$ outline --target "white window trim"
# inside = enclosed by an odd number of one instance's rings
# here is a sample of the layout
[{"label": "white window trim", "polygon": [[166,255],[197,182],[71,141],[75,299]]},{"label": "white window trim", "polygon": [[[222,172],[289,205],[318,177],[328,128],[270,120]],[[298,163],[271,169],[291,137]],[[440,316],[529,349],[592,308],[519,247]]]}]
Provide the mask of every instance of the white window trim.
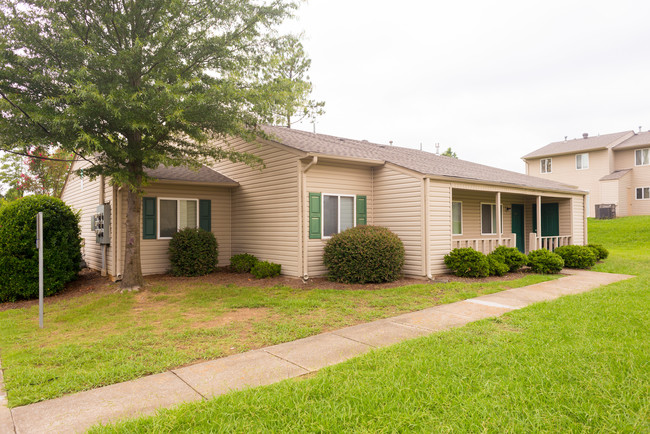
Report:
[{"label": "white window trim", "polygon": [[[540,159],[540,173],[543,174],[552,173],[552,158],[544,158]],[[551,170],[542,171],[542,161],[546,161],[547,160],[551,162]],[[548,165],[547,166],[548,168]]]},{"label": "white window trim", "polygon": [[[462,236],[464,231],[463,230],[463,225],[464,221],[463,216],[463,202],[461,201],[452,201],[452,214],[451,218],[452,226],[451,230],[452,232],[452,236]],[[457,234],[453,233],[453,222],[453,204],[455,203],[460,203],[460,220],[461,232]]]},{"label": "white window trim", "polygon": [[183,200],[188,201],[195,201],[197,205],[196,206],[197,213],[196,220],[196,227],[199,228],[199,200],[192,198],[174,198],[158,197],[156,206],[157,206],[156,210],[157,226],[157,239],[169,240],[173,237],[160,237],[160,218],[161,214],[160,201],[163,200],[177,200],[177,231],[180,230],[180,210],[179,201]]},{"label": "white window trim", "polygon": [[[589,169],[589,153],[580,153],[575,155],[575,164],[576,170],[585,170]],[[581,164],[583,164],[583,167],[579,168],[578,165],[578,156],[586,156],[587,160],[587,164],[585,168],[584,165],[584,158],[581,159]]]},{"label": "white window trim", "polygon": [[[481,235],[498,235],[498,233],[497,232],[489,233],[484,233],[483,230],[483,216],[482,209],[483,205],[493,205],[496,209],[496,203],[481,202],[480,205],[479,213],[480,215],[480,219]],[[501,232],[503,235],[503,210],[504,208],[502,203],[501,206],[501,216],[500,220],[501,226]]]},{"label": "white window trim", "polygon": [[324,236],[324,219],[325,213],[324,202],[325,196],[334,196],[338,197],[337,231],[336,234],[340,233],[340,220],[341,214],[340,197],[349,197],[353,198],[353,226],[351,227],[356,227],[356,195],[345,194],[329,193],[321,193],[321,239],[329,239],[333,236]]},{"label": "white window trim", "polygon": [[647,186],[643,187],[636,187],[635,190],[635,200],[650,200],[650,196],[646,197],[642,197],[639,199],[638,196],[638,190],[641,190],[643,196],[643,190],[646,188],[650,188],[650,187]]},{"label": "white window trim", "polygon": [[[645,166],[650,165],[650,148],[643,148],[639,149],[635,149],[634,156],[634,163],[636,167]],[[637,152],[641,151],[641,152],[645,150],[648,150],[648,160],[649,160],[648,164],[637,164],[637,160],[636,158]]]}]

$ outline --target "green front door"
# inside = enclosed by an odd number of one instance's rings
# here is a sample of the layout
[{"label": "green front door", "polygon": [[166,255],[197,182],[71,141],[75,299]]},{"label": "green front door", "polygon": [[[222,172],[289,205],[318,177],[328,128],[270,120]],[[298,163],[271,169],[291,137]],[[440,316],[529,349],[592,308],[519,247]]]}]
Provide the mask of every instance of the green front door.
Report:
[{"label": "green front door", "polygon": [[[547,237],[550,236],[559,236],[559,208],[558,203],[543,203],[541,207],[541,236]],[[536,204],[532,204],[533,226],[533,232],[537,232],[537,219]]]},{"label": "green front door", "polygon": [[524,205],[520,204],[512,204],[512,223],[511,225],[512,233],[516,234],[516,246],[520,252],[525,253],[525,243],[524,234],[525,230],[524,223]]}]

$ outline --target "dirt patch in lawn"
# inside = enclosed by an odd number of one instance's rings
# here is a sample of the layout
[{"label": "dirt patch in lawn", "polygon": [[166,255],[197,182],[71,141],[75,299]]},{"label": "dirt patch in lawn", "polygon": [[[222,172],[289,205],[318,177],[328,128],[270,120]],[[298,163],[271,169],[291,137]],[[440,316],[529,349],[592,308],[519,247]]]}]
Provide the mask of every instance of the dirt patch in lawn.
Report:
[{"label": "dirt patch in lawn", "polygon": [[195,322],[190,326],[195,329],[200,329],[221,327],[238,322],[248,322],[262,319],[267,317],[270,309],[266,308],[239,308],[239,309],[219,315],[212,320]]}]

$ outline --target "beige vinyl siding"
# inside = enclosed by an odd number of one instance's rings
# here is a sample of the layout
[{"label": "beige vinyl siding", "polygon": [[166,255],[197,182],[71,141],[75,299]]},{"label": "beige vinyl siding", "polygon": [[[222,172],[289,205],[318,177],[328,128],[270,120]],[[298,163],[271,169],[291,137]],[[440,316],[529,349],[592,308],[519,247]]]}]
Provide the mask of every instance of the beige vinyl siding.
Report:
[{"label": "beige vinyl siding", "polygon": [[[72,169],[68,176],[68,178],[61,195],[61,199],[75,211],[80,211],[80,219],[81,237],[83,238],[82,253],[83,258],[90,269],[101,270],[101,245],[96,242],[96,236],[90,225],[91,216],[95,214],[100,198],[100,177],[91,181],[87,176],[84,176],[83,183],[83,190],[80,177],[73,172],[83,168],[89,167],[91,163],[76,160],[73,164]],[[112,205],[112,188],[107,179],[104,184],[105,195],[104,196],[104,202]],[[106,265],[108,274],[112,274],[112,244],[106,248]],[[112,237],[114,226],[113,218],[111,219],[111,225],[110,230]]]},{"label": "beige vinyl siding", "polygon": [[[217,240],[219,252],[218,258],[219,266],[229,265],[229,259],[232,254],[230,231],[231,222],[230,217],[231,213],[230,206],[230,189],[226,187],[217,187],[193,185],[181,185],[162,183],[155,183],[144,189],[144,197],[187,199],[206,199],[211,200],[212,217],[211,222],[211,229]],[[141,263],[143,275],[162,274],[168,272],[170,268],[168,253],[169,239],[141,239]],[[127,202],[125,194],[120,193],[120,217],[123,224],[120,229],[121,246],[123,250],[126,243],[126,231],[125,227]],[[119,259],[122,265],[123,272],[124,251],[122,250]],[[142,222],[139,222],[140,229],[142,232]],[[159,212],[158,202],[156,212]]]},{"label": "beige vinyl siding", "polygon": [[622,217],[632,215],[631,213],[633,208],[633,200],[635,199],[634,192],[632,188],[632,173],[628,172],[628,173],[618,180],[618,193],[619,201],[616,209],[616,213],[617,217]]},{"label": "beige vinyl siding", "polygon": [[600,182],[601,192],[601,199],[603,204],[615,204],[618,208],[619,202],[619,180],[608,180]]},{"label": "beige vinyl siding", "polygon": [[616,166],[617,170],[629,168],[633,170],[623,177],[626,181],[620,183],[621,197],[625,197],[627,201],[627,207],[619,213],[617,208],[617,216],[632,215],[650,215],[650,200],[640,200],[636,199],[636,188],[641,187],[650,187],[650,165],[640,166],[635,166],[635,150],[650,147],[650,146],[641,146],[638,148],[624,150],[615,152]]},{"label": "beige vinyl siding", "polygon": [[[341,163],[325,162],[321,160],[317,164],[313,165],[305,175],[307,195],[303,199],[307,205],[309,201],[308,193],[314,193],[348,195],[365,195],[367,199],[367,221],[369,225],[374,224],[373,217],[373,208],[372,169],[368,167],[363,167]],[[327,239],[307,239],[308,268],[307,272],[310,277],[320,276],[326,274],[326,269],[323,263],[323,248]],[[308,237],[308,205],[306,211],[306,217],[303,222],[305,236]]]},{"label": "beige vinyl siding", "polygon": [[449,183],[435,181],[431,180],[429,183],[428,207],[429,229],[429,259],[431,266],[431,275],[447,273],[448,269],[444,263],[444,257],[451,249],[451,233],[452,229],[451,208],[451,188]]},{"label": "beige vinyl siding", "polygon": [[573,207],[573,226],[572,243],[576,245],[585,245],[584,232],[585,226],[584,205],[584,198],[581,196],[576,196],[571,200]]},{"label": "beige vinyl siding", "polygon": [[422,231],[423,179],[387,166],[374,169],[373,180],[374,199],[373,203],[374,225],[386,227],[395,233],[403,242],[405,249],[405,255],[404,274],[414,276],[424,276],[426,272],[423,257],[423,236]]},{"label": "beige vinyl siding", "polygon": [[[462,235],[453,235],[453,239],[497,238],[497,234],[487,234],[483,235],[481,232],[481,203],[487,203],[496,204],[496,193],[479,191],[459,190],[453,189],[452,200],[462,202],[462,227],[463,231]],[[512,199],[502,193],[501,198],[501,203],[503,206],[503,237],[511,236],[511,213],[505,210],[512,203]]]},{"label": "beige vinyl siding", "polygon": [[282,146],[264,141],[260,143],[249,143],[240,139],[232,139],[229,143],[235,151],[252,153],[263,159],[265,166],[262,170],[250,167],[242,163],[232,163],[228,161],[216,162],[212,167],[217,171],[238,182],[240,186],[232,190],[232,254],[250,253],[260,259],[281,264],[283,275],[299,276],[298,247],[298,155]]}]

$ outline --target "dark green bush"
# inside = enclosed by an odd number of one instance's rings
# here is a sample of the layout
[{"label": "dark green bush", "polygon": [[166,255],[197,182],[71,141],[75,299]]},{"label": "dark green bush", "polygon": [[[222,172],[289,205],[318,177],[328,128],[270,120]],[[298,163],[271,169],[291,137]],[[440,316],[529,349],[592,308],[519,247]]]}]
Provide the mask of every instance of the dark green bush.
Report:
[{"label": "dark green bush", "polygon": [[599,244],[588,244],[587,247],[591,248],[594,253],[596,254],[597,258],[597,260],[603,260],[607,258],[609,254],[609,251],[603,246]]},{"label": "dark green bush", "polygon": [[328,278],[333,281],[348,283],[375,283],[395,281],[401,276],[405,253],[402,242],[397,235],[384,227],[363,225],[351,228],[333,236],[327,242],[324,249],[323,261],[328,270]]},{"label": "dark green bush", "polygon": [[471,248],[467,247],[468,248],[458,248],[453,250],[443,258],[446,265],[455,275],[463,277],[487,277],[490,273],[490,265],[486,255]]},{"label": "dark green bush", "polygon": [[263,278],[274,277],[280,275],[281,271],[281,264],[272,263],[267,261],[259,261],[251,268],[251,274],[259,279]]},{"label": "dark green bush", "polygon": [[254,265],[258,263],[258,260],[255,256],[246,253],[242,254],[233,255],[230,259],[230,266],[232,270],[238,273],[246,273],[250,272]]},{"label": "dark green bush", "polygon": [[503,262],[500,257],[488,255],[487,257],[489,265],[489,274],[492,276],[502,276],[509,271],[509,266]]},{"label": "dark green bush", "polygon": [[587,246],[569,245],[567,246],[563,246],[556,248],[554,252],[563,258],[565,267],[571,268],[588,269],[592,267],[597,262],[597,257],[593,250]]},{"label": "dark green bush", "polygon": [[38,250],[36,246],[36,217],[38,212],[43,212],[44,262],[44,295],[49,296],[61,291],[67,283],[75,278],[80,268],[81,256],[81,243],[79,223],[79,215],[74,213],[61,199],[46,196],[28,196],[4,205],[0,214],[0,301],[11,301],[38,297]]},{"label": "dark green bush", "polygon": [[187,228],[175,233],[169,243],[169,257],[171,264],[171,274],[177,276],[201,276],[212,272],[216,270],[218,262],[218,243],[213,233],[200,229]]},{"label": "dark green bush", "polygon": [[527,259],[526,255],[520,252],[517,248],[513,248],[504,246],[499,246],[492,252],[488,256],[493,256],[501,262],[506,264],[511,272],[516,271],[521,268],[527,263]]},{"label": "dark green bush", "polygon": [[544,274],[555,274],[560,272],[564,266],[564,261],[561,256],[545,249],[540,249],[529,252],[528,257],[528,264],[533,272]]}]

